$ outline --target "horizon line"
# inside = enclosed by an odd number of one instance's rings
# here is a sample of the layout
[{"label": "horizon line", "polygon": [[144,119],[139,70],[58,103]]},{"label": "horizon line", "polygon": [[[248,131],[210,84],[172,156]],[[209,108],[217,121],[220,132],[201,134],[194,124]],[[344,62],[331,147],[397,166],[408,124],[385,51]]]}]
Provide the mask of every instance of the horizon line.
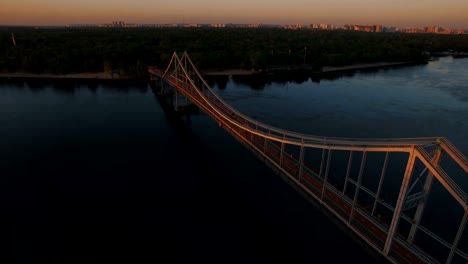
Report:
[{"label": "horizon line", "polygon": [[124,22],[124,25],[258,25],[281,26],[299,25],[303,26],[308,27],[312,25],[323,25],[338,26],[338,27],[347,25],[366,26],[380,26],[390,28],[394,27],[397,28],[415,28],[434,27],[438,27],[446,29],[468,29],[468,26],[461,27],[459,26],[454,27],[452,26],[446,26],[434,24],[427,24],[423,26],[407,25],[403,26],[383,24],[381,23],[347,23],[343,24],[323,23],[280,23],[244,22],[230,22],[226,23],[220,22],[175,22],[153,23],[146,23],[128,22],[124,20],[113,20],[115,21],[100,23],[76,23],[54,24],[0,24],[0,27],[67,27],[75,25],[85,25],[94,26],[113,25],[114,22]]}]

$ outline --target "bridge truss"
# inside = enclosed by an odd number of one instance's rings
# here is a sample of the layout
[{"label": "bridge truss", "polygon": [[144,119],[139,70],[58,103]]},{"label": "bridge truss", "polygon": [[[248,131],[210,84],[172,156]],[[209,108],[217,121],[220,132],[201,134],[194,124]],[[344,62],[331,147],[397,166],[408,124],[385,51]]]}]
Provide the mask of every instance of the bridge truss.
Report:
[{"label": "bridge truss", "polygon": [[[248,148],[316,206],[323,208],[325,213],[340,220],[341,224],[352,230],[354,234],[392,263],[468,263],[468,254],[461,250],[460,241],[468,236],[463,233],[468,220],[468,197],[461,187],[454,180],[467,182],[468,170],[468,159],[444,137],[370,139],[339,138],[323,137],[302,134],[273,127],[248,117],[227,104],[213,91],[200,74],[185,51],[180,58],[175,51],[165,72],[155,68],[148,68],[150,75],[172,86],[178,93],[182,94],[215,120],[228,132]],[[451,203],[448,207],[446,201]]]}]

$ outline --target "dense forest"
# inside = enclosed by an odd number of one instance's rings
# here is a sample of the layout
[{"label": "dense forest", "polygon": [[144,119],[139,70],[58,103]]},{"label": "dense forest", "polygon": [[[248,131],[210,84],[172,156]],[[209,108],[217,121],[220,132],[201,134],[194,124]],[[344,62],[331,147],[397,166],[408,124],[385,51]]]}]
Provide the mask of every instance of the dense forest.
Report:
[{"label": "dense forest", "polygon": [[308,65],[318,70],[323,66],[337,66],[361,63],[403,61],[423,62],[427,60],[427,52],[439,52],[449,50],[468,51],[468,35],[451,35],[355,32],[351,31],[291,30],[272,28],[154,28],[142,28],[46,29],[3,27],[0,31],[0,72],[58,73],[97,72],[117,70],[122,74],[134,77],[144,77],[146,64],[165,67],[168,63],[173,51],[187,51],[200,69],[249,69],[259,70],[278,65]]}]

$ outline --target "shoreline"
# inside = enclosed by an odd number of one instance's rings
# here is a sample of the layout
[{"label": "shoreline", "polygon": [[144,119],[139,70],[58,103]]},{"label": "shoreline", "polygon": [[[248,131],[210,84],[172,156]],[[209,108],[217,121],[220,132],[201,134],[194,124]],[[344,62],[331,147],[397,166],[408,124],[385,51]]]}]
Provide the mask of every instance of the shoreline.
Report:
[{"label": "shoreline", "polygon": [[[123,76],[117,74],[105,73],[105,72],[89,73],[56,74],[41,74],[17,72],[15,73],[0,73],[0,78],[20,78],[43,79],[75,79],[98,80],[128,80],[132,78]],[[336,67],[328,66],[323,66],[321,71],[311,71],[311,73],[316,74],[339,72],[374,68],[396,66],[411,65],[416,63],[414,62],[376,62],[378,63],[356,64]],[[224,70],[201,70],[200,73],[204,76],[229,76],[233,75],[240,76],[247,76],[265,73],[263,71],[259,71],[235,69],[228,69]]]},{"label": "shoreline", "polygon": [[338,72],[341,71],[356,70],[365,69],[383,67],[392,66],[396,66],[411,65],[416,63],[414,62],[409,61],[405,62],[382,62],[372,63],[360,64],[356,64],[345,66],[334,67],[328,66],[323,66],[321,72],[318,73]]},{"label": "shoreline", "polygon": [[200,74],[203,76],[226,76],[233,75],[251,75],[261,73],[257,71],[248,70],[234,69],[228,69],[226,70],[204,70],[200,71]]},{"label": "shoreline", "polygon": [[[385,67],[397,66],[412,65],[416,64],[416,62],[408,61],[406,62],[389,62],[363,63],[336,67],[330,66],[323,66],[321,71],[310,71],[310,73],[315,74],[329,73],[367,69]],[[266,71],[254,71],[234,69],[229,69],[227,70],[204,70],[200,71],[203,76],[220,76],[241,75],[252,75],[264,73]],[[290,66],[294,69],[294,64]],[[281,70],[284,71],[291,71],[289,70]]]}]

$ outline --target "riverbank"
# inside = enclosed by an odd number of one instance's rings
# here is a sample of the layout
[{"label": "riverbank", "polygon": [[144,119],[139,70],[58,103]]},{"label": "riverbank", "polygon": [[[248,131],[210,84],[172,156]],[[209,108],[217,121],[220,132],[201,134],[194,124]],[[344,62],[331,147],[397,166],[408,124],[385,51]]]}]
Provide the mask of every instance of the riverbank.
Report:
[{"label": "riverbank", "polygon": [[468,57],[468,52],[451,52],[445,51],[447,52],[436,52],[429,54],[433,57],[439,57],[452,56],[454,58],[464,58]]},{"label": "riverbank", "polygon": [[261,72],[250,70],[232,69],[228,69],[226,70],[204,70],[200,71],[201,74],[205,76],[220,76],[239,75],[248,75],[257,74]]},{"label": "riverbank", "polygon": [[325,73],[332,72],[344,71],[355,70],[365,69],[383,67],[396,66],[411,65],[415,63],[413,62],[380,62],[376,63],[358,64],[349,65],[347,66],[333,67],[327,66],[323,66],[321,72]]},{"label": "riverbank", "polygon": [[[323,66],[321,71],[312,71],[310,66],[306,66],[300,65],[301,66],[290,65],[292,66],[275,67],[274,69],[276,72],[289,71],[295,71],[299,70],[304,71],[310,71],[316,74],[324,73],[345,71],[366,69],[375,68],[397,66],[409,65],[416,64],[413,62],[376,62],[378,63],[356,64],[336,67],[328,66]],[[218,76],[241,75],[251,75],[263,73],[263,71],[259,71],[234,69],[230,69],[226,70],[204,70],[200,73],[205,76]],[[272,69],[267,69],[269,73]]]},{"label": "riverbank", "polygon": [[[129,77],[105,72],[89,73],[56,74],[39,74],[18,72],[16,73],[0,73],[0,78],[29,78],[52,79],[83,79],[106,80],[132,79]],[[379,63],[357,64],[337,67],[323,66],[321,71],[317,71],[312,73],[324,73],[346,71],[393,66],[401,66],[414,64],[414,62],[377,62]],[[228,69],[224,70],[201,70],[200,73],[204,76],[229,76],[233,75],[240,76],[245,76],[263,73],[263,71],[246,70],[238,69]],[[290,71],[293,71],[297,68],[294,68]]]},{"label": "riverbank", "polygon": [[84,73],[62,74],[44,74],[24,73],[18,72],[16,73],[0,73],[0,78],[30,78],[53,79],[97,79],[101,80],[124,79],[129,79],[129,77],[123,76],[116,74],[108,73],[104,72],[92,73]]}]

